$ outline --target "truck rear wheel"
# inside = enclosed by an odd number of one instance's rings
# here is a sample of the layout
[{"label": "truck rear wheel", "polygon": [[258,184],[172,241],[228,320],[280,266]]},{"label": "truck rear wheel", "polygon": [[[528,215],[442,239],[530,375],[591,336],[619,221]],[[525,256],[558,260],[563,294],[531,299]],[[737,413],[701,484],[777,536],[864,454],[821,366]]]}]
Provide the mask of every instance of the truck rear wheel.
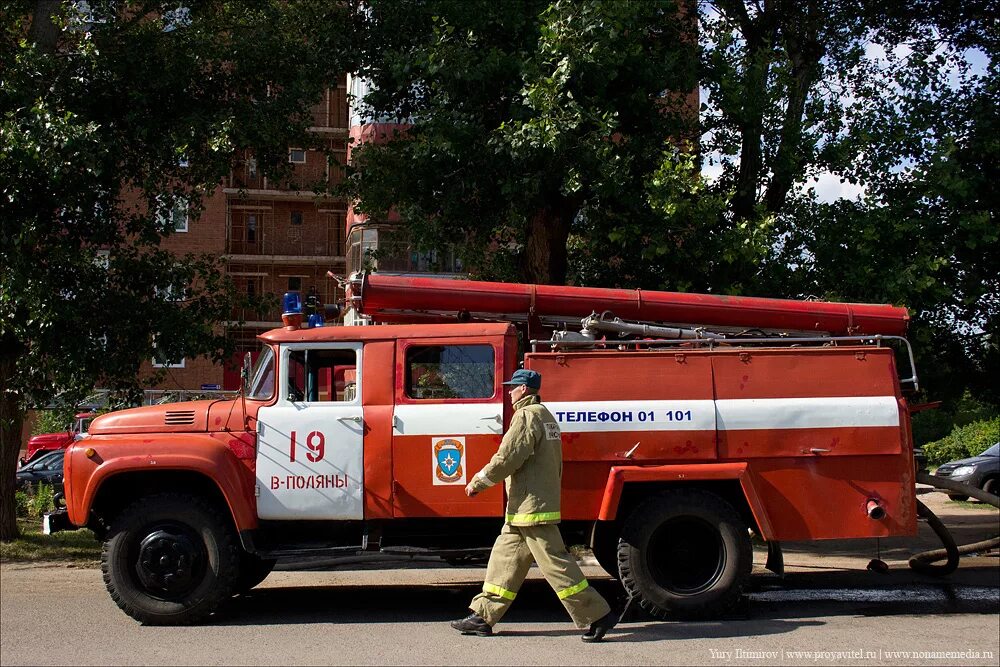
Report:
[{"label": "truck rear wheel", "polygon": [[201,497],[184,494],[165,493],[141,499],[127,508],[113,521],[102,550],[102,572],[105,583],[113,599],[123,611],[142,623],[152,625],[181,625],[194,623],[208,616],[230,595],[238,569],[239,559],[233,531],[227,517]]},{"label": "truck rear wheel", "polygon": [[697,490],[675,490],[653,497],[638,506],[626,520],[618,550],[618,563],[622,582],[629,595],[636,598],[642,607],[658,618],[704,619],[723,615],[736,604],[751,573],[753,554],[747,527],[731,504],[714,494]]}]

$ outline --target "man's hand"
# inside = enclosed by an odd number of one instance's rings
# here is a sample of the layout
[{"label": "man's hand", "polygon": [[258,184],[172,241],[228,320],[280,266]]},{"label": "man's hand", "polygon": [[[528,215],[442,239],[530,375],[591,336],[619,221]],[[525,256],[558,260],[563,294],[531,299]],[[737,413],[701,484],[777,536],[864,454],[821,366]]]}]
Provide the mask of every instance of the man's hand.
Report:
[{"label": "man's hand", "polygon": [[476,496],[478,493],[478,491],[474,489],[473,484],[469,483],[465,488],[465,492],[467,496],[471,498]]}]

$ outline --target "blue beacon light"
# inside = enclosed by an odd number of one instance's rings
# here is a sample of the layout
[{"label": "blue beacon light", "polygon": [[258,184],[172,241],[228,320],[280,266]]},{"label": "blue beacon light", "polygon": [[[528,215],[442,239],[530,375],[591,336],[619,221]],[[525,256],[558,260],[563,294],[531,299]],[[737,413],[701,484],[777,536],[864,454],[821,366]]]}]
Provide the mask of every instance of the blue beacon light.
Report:
[{"label": "blue beacon light", "polygon": [[301,298],[298,292],[290,291],[283,294],[283,315],[292,314],[302,314],[302,309]]},{"label": "blue beacon light", "polygon": [[282,321],[288,329],[296,329],[301,326],[303,318],[301,297],[298,292],[289,291],[284,293],[282,301],[283,305]]}]

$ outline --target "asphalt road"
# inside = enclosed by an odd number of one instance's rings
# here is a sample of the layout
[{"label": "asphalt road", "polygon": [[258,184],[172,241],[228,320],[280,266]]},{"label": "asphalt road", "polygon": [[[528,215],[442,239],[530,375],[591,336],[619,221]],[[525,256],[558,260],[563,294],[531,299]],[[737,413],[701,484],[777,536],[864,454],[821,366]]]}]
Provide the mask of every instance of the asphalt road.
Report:
[{"label": "asphalt road", "polygon": [[[549,587],[534,573],[493,638],[462,637],[448,627],[447,621],[465,614],[467,601],[479,590],[484,569],[416,566],[402,569],[349,569],[276,572],[249,595],[232,599],[208,625],[183,628],[143,627],[118,610],[103,587],[99,570],[23,564],[0,564],[0,664],[276,664],[546,664],[865,665],[874,664],[993,665],[1000,663],[1000,568],[996,554],[965,559],[960,570],[943,581],[913,573],[886,547],[881,555],[890,562],[891,571],[883,576],[863,569],[874,548],[868,540],[864,546],[832,544],[834,554],[822,557],[795,548],[786,553],[788,572],[784,579],[757,572],[745,607],[728,619],[702,623],[656,622],[639,616],[617,627],[603,645],[583,644]],[[612,597],[618,585],[588,567],[593,586]],[[997,513],[976,511],[969,520],[990,531],[997,520]]]},{"label": "asphalt road", "polygon": [[[382,571],[276,572],[260,588],[226,606],[211,625],[185,628],[142,627],[120,612],[104,590],[98,570],[7,565],[0,568],[0,662],[5,665],[50,664],[612,664],[943,664],[996,665],[999,657],[997,564],[964,568],[951,583],[913,581],[912,577],[882,578],[873,586],[865,574],[828,571],[799,576],[791,583],[760,577],[744,611],[726,620],[699,623],[657,622],[641,619],[620,625],[603,645],[584,645],[543,580],[527,582],[511,612],[492,638],[460,637],[446,623],[465,613],[466,602],[477,592],[483,570],[441,568]],[[595,586],[611,596],[615,586],[590,574]]]}]

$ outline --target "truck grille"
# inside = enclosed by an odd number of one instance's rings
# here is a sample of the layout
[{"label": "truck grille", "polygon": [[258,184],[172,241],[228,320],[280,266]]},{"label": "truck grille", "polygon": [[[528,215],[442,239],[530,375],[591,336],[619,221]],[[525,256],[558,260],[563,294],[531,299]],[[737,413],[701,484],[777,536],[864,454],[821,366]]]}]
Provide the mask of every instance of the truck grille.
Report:
[{"label": "truck grille", "polygon": [[166,425],[189,425],[194,423],[195,419],[195,412],[192,410],[179,410],[177,411],[166,411],[164,421]]}]

